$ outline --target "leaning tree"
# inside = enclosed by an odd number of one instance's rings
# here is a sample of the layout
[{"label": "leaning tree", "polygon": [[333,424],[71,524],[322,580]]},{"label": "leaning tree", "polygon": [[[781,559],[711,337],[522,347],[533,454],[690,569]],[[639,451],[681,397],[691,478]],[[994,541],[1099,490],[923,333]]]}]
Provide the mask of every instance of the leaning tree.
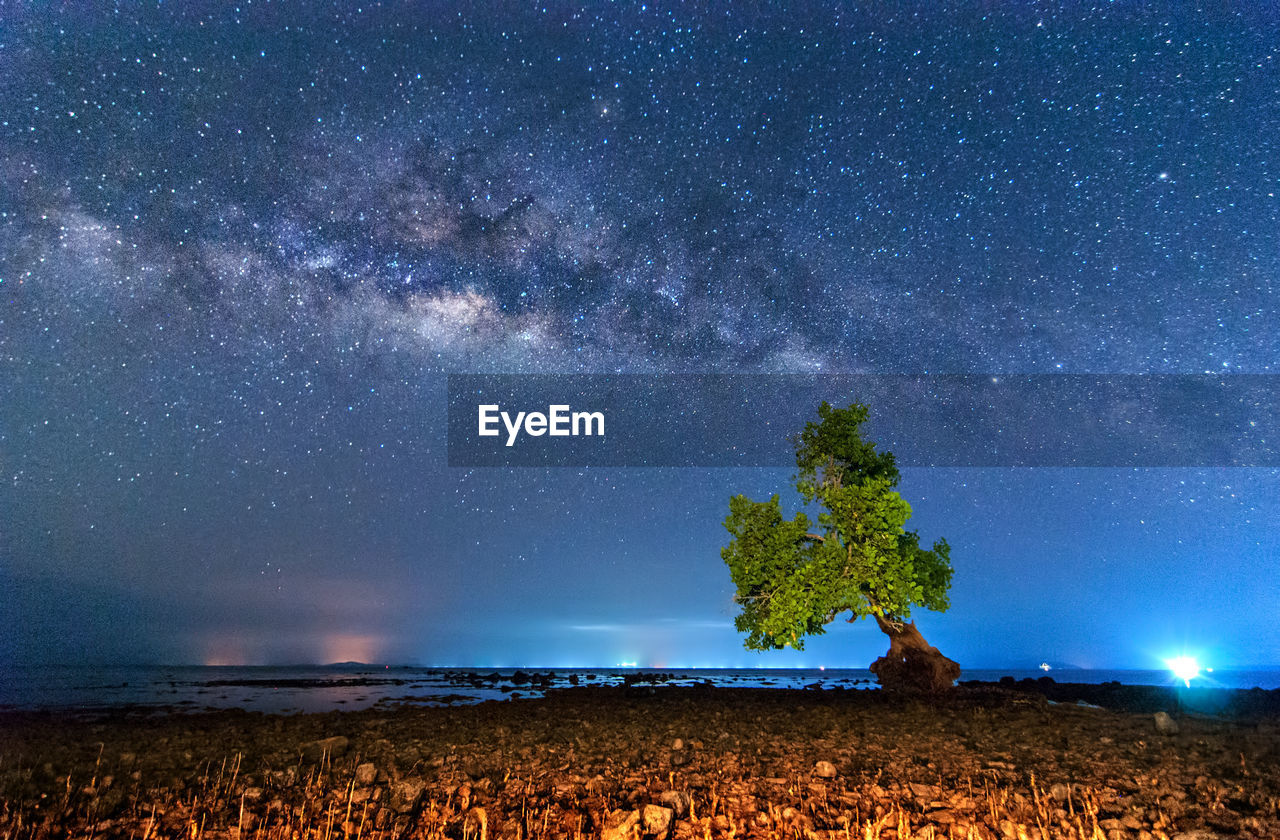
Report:
[{"label": "leaning tree", "polygon": [[929,550],[921,547],[918,534],[904,528],[912,510],[894,489],[900,478],[892,452],[880,452],[860,434],[869,409],[859,403],[840,409],[823,402],[818,411],[819,419],[791,438],[796,456],[795,486],[806,505],[822,508],[815,523],[802,511],[784,520],[777,494],[764,503],[739,495],[733,498],[724,525],[734,538],[721,552],[736,586],[735,602],[742,608],[734,624],[744,634],[747,649],[803,648],[803,637],[825,633],[825,626],[847,611],[851,622],[870,615],[890,638],[889,651],[870,666],[883,686],[894,690],[937,691],[952,687],[960,672],[959,665],[928,644],[909,617],[913,605],[944,612],[950,604],[947,595],[952,574],[947,542],[939,539]]}]

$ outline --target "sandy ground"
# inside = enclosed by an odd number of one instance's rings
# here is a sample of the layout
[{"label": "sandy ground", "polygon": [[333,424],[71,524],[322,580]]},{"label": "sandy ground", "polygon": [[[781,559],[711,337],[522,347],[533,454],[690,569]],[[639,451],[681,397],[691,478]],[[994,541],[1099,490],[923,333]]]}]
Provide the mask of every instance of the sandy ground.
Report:
[{"label": "sandy ground", "polygon": [[[812,837],[867,838],[1280,838],[1280,693],[1221,693],[1213,714],[1191,711],[1169,691],[1097,687],[967,685],[942,700],[911,700],[876,692],[684,687],[579,688],[551,692],[547,697],[441,708],[412,707],[294,716],[231,712],[0,713],[0,837],[372,837],[528,838],[555,837],[660,838]],[[1164,706],[1177,731],[1160,731],[1151,708]],[[1078,705],[1081,699],[1108,701],[1109,709]]]}]

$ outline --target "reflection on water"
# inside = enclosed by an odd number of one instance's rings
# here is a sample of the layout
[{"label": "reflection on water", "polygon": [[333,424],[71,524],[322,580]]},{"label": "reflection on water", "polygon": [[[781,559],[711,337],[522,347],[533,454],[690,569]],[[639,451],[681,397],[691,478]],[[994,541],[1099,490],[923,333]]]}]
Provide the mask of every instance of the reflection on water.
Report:
[{"label": "reflection on water", "polygon": [[[466,703],[541,695],[545,690],[580,685],[665,684],[795,688],[874,689],[874,675],[863,669],[706,669],[666,670],[624,669],[484,670],[355,665],[322,667],[23,667],[0,670],[0,707],[100,709],[136,706],[175,709],[235,708],[272,713],[352,710],[397,703],[429,704]],[[1060,682],[1100,683],[1115,680],[1126,684],[1172,685],[1175,681],[1168,671],[1058,670],[1053,675]],[[1280,688],[1280,671],[1217,671],[1202,684],[1230,688]],[[1016,679],[1045,677],[1044,671],[1034,670],[968,670],[961,678],[993,681],[1007,675]]]}]

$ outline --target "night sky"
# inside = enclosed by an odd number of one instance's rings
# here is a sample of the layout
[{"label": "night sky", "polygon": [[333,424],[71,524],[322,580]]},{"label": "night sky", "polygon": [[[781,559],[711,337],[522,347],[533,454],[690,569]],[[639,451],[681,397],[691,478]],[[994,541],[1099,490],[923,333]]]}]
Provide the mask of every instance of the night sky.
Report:
[{"label": "night sky", "polygon": [[[447,373],[1280,373],[1280,18],[1267,3],[1235,10],[1043,3],[911,4],[837,11],[801,4],[775,16],[720,4],[495,6],[225,3],[5,5],[0,16],[0,662],[263,663],[359,661],[484,666],[865,666],[887,647],[875,626],[840,624],[801,652],[747,653],[732,626],[732,586],[719,554],[729,496],[786,493],[789,469],[448,468],[444,448]],[[916,614],[925,636],[964,666],[1159,667],[1162,658],[1188,652],[1213,666],[1280,665],[1280,471],[1273,468],[1132,469],[906,468],[901,486],[923,540],[949,539],[955,571],[950,612]]]}]

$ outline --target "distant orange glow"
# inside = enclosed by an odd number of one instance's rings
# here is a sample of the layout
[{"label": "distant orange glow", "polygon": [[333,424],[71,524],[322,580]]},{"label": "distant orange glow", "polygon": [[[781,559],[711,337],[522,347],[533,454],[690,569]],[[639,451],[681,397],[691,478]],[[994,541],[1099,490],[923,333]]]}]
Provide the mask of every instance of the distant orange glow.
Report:
[{"label": "distant orange glow", "polygon": [[279,633],[272,637],[243,632],[237,629],[224,631],[203,638],[200,660],[205,666],[255,666],[275,664],[328,664],[346,662],[376,663],[382,661],[388,650],[387,638],[382,634],[322,631],[311,633]]},{"label": "distant orange glow", "polygon": [[207,640],[203,662],[204,666],[242,666],[248,664],[244,645],[241,639],[221,637]]},{"label": "distant orange glow", "polygon": [[383,646],[383,638],[373,635],[332,634],[325,637],[322,643],[322,653],[321,662],[326,663],[348,662],[352,661],[368,663],[377,661],[380,657],[380,652]]}]

